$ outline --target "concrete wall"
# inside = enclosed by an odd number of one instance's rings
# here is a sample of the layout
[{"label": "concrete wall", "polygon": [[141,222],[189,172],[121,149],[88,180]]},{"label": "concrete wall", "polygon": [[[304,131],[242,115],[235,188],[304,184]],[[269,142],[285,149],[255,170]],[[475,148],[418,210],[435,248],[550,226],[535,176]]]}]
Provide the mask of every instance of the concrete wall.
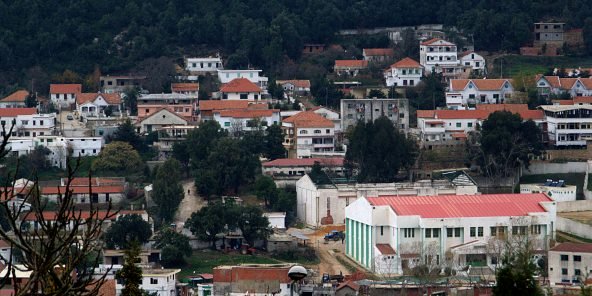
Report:
[{"label": "concrete wall", "polygon": [[557,212],[571,212],[588,211],[592,211],[592,200],[579,200],[575,201],[557,202]]},{"label": "concrete wall", "polygon": [[557,216],[556,219],[556,227],[558,231],[561,231],[576,235],[583,238],[592,239],[592,226],[587,224],[582,223],[572,220]]},{"label": "concrete wall", "polygon": [[587,162],[575,162],[557,163],[539,162],[531,163],[529,169],[523,169],[522,171],[523,175],[547,174],[551,174],[556,173],[556,174],[563,173],[585,173],[587,169]]}]

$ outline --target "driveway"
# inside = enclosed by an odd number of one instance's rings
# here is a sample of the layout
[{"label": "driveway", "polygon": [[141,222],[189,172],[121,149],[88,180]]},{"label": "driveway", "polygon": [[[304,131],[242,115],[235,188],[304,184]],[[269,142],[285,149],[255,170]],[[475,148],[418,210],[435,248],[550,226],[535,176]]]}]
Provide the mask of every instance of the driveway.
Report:
[{"label": "driveway", "polygon": [[[57,130],[62,132],[62,135],[68,137],[82,137],[87,136],[91,133],[86,127],[84,123],[80,122],[78,118],[75,117],[74,112],[68,111],[61,111],[58,116],[57,120],[58,120],[56,127]],[[67,117],[69,115],[71,115],[73,119],[68,121]]]}]

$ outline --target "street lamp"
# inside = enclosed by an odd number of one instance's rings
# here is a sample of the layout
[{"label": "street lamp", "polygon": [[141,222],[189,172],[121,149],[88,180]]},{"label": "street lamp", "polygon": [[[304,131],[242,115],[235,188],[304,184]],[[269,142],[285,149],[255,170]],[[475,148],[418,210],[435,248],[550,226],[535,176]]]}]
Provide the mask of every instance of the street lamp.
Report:
[{"label": "street lamp", "polygon": [[290,288],[290,295],[292,296],[294,291],[294,286],[296,282],[301,280],[307,276],[307,270],[303,267],[298,265],[294,265],[296,266],[291,267],[288,272],[288,275],[292,281]]}]

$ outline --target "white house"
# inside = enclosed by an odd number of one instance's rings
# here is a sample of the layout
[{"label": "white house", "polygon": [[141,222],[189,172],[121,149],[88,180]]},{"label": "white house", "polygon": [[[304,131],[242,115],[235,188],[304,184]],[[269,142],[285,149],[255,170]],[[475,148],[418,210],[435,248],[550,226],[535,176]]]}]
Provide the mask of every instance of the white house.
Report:
[{"label": "white house", "polygon": [[91,117],[107,117],[113,114],[120,114],[122,102],[121,97],[119,93],[78,93],[76,99],[76,107],[78,114],[84,118]]},{"label": "white house", "polygon": [[592,78],[561,78],[557,76],[549,76],[537,75],[536,80],[537,89],[540,95],[544,97],[548,97],[552,94],[555,95],[559,95],[563,93],[568,93],[571,97],[586,96],[592,96]]},{"label": "white house", "polygon": [[411,268],[418,263],[424,264],[431,270],[439,270],[444,267],[449,267],[453,270],[465,270],[470,266],[487,266],[493,269],[500,266],[507,242],[511,245],[527,239],[531,242],[535,251],[543,251],[548,248],[550,240],[554,238],[556,217],[556,203],[544,194],[508,194],[412,196],[376,195],[368,194],[349,204],[345,210],[346,228],[346,255],[370,271],[380,274],[402,274],[404,269]]},{"label": "white house", "polygon": [[0,108],[22,108],[26,107],[26,98],[29,96],[29,92],[25,90],[19,90],[5,97],[0,100]]},{"label": "white house", "polygon": [[171,83],[171,92],[175,94],[183,94],[195,97],[195,99],[198,99],[199,89],[199,83]]},{"label": "white house", "polygon": [[271,228],[276,229],[286,229],[285,224],[286,213],[284,212],[266,212],[262,215],[268,218],[270,225]]},{"label": "white house", "polygon": [[236,100],[257,101],[261,100],[262,90],[256,84],[245,78],[237,78],[225,84],[221,87],[220,91],[222,95],[222,100]]},{"label": "white house", "polygon": [[163,108],[142,119],[136,125],[138,133],[149,133],[153,131],[157,131],[165,127],[172,126],[181,126],[188,125],[188,121],[181,116],[164,108]]},{"label": "white house", "polygon": [[65,137],[48,135],[38,136],[34,137],[11,137],[8,144],[13,154],[17,156],[26,155],[33,151],[38,146],[42,146],[48,148],[51,152],[47,157],[52,166],[63,168],[65,168],[68,156],[76,157],[79,156],[97,156],[104,146],[104,141],[102,137]]},{"label": "white house", "polygon": [[550,249],[548,253],[548,273],[549,281],[552,286],[561,285],[576,285],[579,291],[579,285],[588,279],[589,275],[589,271],[592,266],[592,243],[581,243],[565,242],[557,245]]},{"label": "white house", "polygon": [[[56,119],[56,113],[38,114],[36,108],[0,108],[0,126],[6,127],[4,132],[9,132],[12,127],[12,137],[34,137],[42,135],[52,135],[55,129]],[[4,131],[0,131],[2,134]]]},{"label": "white house", "polygon": [[335,132],[338,133],[342,131],[341,126],[341,122],[340,113],[327,107],[322,106],[318,106],[308,110],[320,115],[325,118],[331,120],[334,124],[335,128]]},{"label": "white house", "polygon": [[512,97],[514,90],[511,79],[450,79],[449,92],[446,92],[446,103],[449,108],[453,109],[462,106],[473,106],[479,104],[503,104],[504,102]]},{"label": "white house", "polygon": [[454,43],[438,38],[434,38],[420,43],[420,63],[425,69],[426,73],[430,73],[434,71],[441,74],[443,68],[448,67],[454,67],[459,64],[457,56],[457,47]]},{"label": "white house", "polygon": [[50,98],[52,103],[58,108],[68,108],[75,104],[77,95],[82,92],[82,88],[81,84],[50,84]]},{"label": "white house", "polygon": [[344,75],[348,76],[353,77],[357,76],[361,70],[364,70],[368,68],[368,60],[335,60],[334,73],[339,76],[344,76]]},{"label": "white house", "polygon": [[278,80],[277,79],[276,84],[281,85],[284,91],[290,93],[302,94],[306,94],[310,92],[310,80],[298,80],[294,79],[292,80]]},{"label": "white house", "polygon": [[304,111],[283,120],[282,127],[285,136],[284,143],[284,147],[288,150],[289,156],[299,158],[311,157],[312,152],[333,152],[335,148],[335,124],[330,120],[312,111]]},{"label": "white house", "polygon": [[221,83],[224,84],[228,83],[233,80],[237,78],[245,78],[258,86],[264,94],[267,94],[268,77],[260,76],[262,71],[262,70],[251,69],[247,70],[220,70],[220,69],[216,72],[218,73],[218,77]]},{"label": "white house", "polygon": [[263,109],[257,110],[243,109],[241,110],[227,110],[213,111],[213,118],[222,128],[231,132],[232,133],[237,133],[262,129],[264,129],[268,126],[275,124],[280,125],[280,110],[276,109]]},{"label": "white house", "polygon": [[587,104],[581,105],[547,105],[539,106],[544,112],[547,123],[547,133],[549,144],[559,147],[578,146],[585,147],[587,140],[591,139],[592,135],[592,105]]},{"label": "white house", "polygon": [[478,54],[473,51],[469,51],[459,54],[460,62],[463,66],[467,66],[471,67],[473,71],[477,71],[484,74],[485,69],[485,61],[484,57]]},{"label": "white house", "polygon": [[569,201],[575,201],[577,194],[577,185],[566,185],[564,181],[562,180],[555,181],[551,180],[547,180],[547,182],[540,184],[520,184],[520,193],[524,194],[537,193],[544,193],[550,197],[554,200],[558,202]]},{"label": "white house", "polygon": [[204,74],[208,73],[215,74],[219,69],[223,69],[222,59],[218,57],[208,57],[206,58],[186,58],[186,64],[185,69],[190,72],[198,74]]},{"label": "white house", "polygon": [[416,61],[408,57],[407,57],[393,64],[387,69],[384,71],[384,75],[387,87],[398,86],[415,86],[420,82],[423,75],[423,69],[421,65]]},{"label": "white house", "polygon": [[309,176],[305,175],[296,182],[297,202],[297,216],[299,220],[310,226],[319,227],[322,225],[339,224],[345,224],[345,208],[359,198],[363,196],[380,196],[384,195],[407,196],[470,195],[477,194],[477,185],[469,178],[456,178],[452,180],[447,179],[427,180],[405,183],[339,183],[338,180],[333,180],[332,184],[315,184]]}]

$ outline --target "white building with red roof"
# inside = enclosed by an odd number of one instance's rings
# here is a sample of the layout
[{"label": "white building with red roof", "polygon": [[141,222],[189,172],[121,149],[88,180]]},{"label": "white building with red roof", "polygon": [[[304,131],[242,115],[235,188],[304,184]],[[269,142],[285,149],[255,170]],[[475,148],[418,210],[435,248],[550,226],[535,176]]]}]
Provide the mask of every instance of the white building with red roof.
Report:
[{"label": "white building with red roof", "polygon": [[263,130],[274,124],[279,125],[280,123],[280,109],[240,109],[238,110],[219,110],[213,111],[213,118],[223,129],[227,130],[233,134],[240,134],[243,132],[247,132],[257,130]]},{"label": "white building with red roof", "polygon": [[554,95],[558,96],[565,93],[570,95],[571,97],[586,96],[592,96],[592,78],[562,78],[558,76],[551,76],[537,75],[536,80],[537,89],[540,95],[544,97],[549,97],[550,95]]},{"label": "white building with red roof", "polygon": [[198,99],[199,87],[199,83],[171,83],[171,91],[172,93],[189,95],[189,96],[193,96],[197,99]]},{"label": "white building with red roof", "polygon": [[506,242],[511,243],[528,239],[532,244],[534,250],[542,252],[548,248],[550,240],[554,238],[556,217],[556,203],[545,194],[498,194],[464,195],[414,196],[379,195],[369,193],[350,204],[345,210],[346,238],[346,255],[369,270],[381,274],[402,274],[403,269],[419,264],[424,264],[431,269],[439,269],[442,265],[449,266],[454,270],[462,270],[469,266],[488,266],[492,269],[500,265]]},{"label": "white building with red roof", "polygon": [[408,57],[407,57],[393,64],[387,69],[384,71],[384,75],[387,87],[398,86],[414,86],[420,83],[423,73],[423,67],[416,61]]},{"label": "white building with red roof", "polygon": [[486,69],[485,65],[485,61],[484,57],[473,51],[465,51],[467,52],[460,53],[459,56],[460,61],[463,66],[468,66],[472,67],[473,71],[479,71],[483,74]]},{"label": "white building with red roof", "polygon": [[76,96],[82,92],[82,84],[50,84],[50,99],[53,104],[58,108],[69,108],[76,103]]},{"label": "white building with red roof", "polygon": [[56,113],[41,114],[37,114],[37,108],[0,108],[0,126],[4,126],[6,130],[5,132],[9,132],[12,128],[12,137],[34,137],[42,135],[52,135],[55,129],[56,117]]},{"label": "white building with red roof", "polygon": [[434,38],[426,41],[420,42],[420,63],[428,74],[435,70],[437,73],[439,68],[448,66],[449,67],[458,66],[457,48],[456,44],[439,38]]},{"label": "white building with red roof", "polygon": [[377,63],[389,62],[393,60],[394,58],[394,52],[393,48],[364,48],[362,52],[363,57],[365,61],[372,62],[379,62]]},{"label": "white building with red roof", "polygon": [[335,124],[330,120],[312,111],[305,111],[296,114],[285,119],[282,123],[282,127],[285,137],[284,142],[284,146],[289,153],[289,157],[296,158],[306,158],[311,157],[313,153],[332,153],[335,149]]},{"label": "white building with red roof", "polygon": [[511,79],[451,79],[446,94],[446,103],[448,108],[453,109],[461,109],[467,107],[467,106],[472,107],[479,104],[503,104],[513,96],[514,90]]},{"label": "white building with red roof", "polygon": [[29,92],[25,90],[18,90],[7,96],[1,99],[0,100],[0,108],[22,108],[26,107],[26,102],[25,104],[26,99],[29,95]]},{"label": "white building with red roof", "polygon": [[221,96],[221,100],[238,100],[251,101],[253,102],[262,100],[262,91],[260,87],[246,78],[236,78],[225,84],[220,88]]},{"label": "white building with red roof", "polygon": [[331,157],[329,158],[285,158],[264,162],[262,164],[262,173],[271,176],[296,176],[300,177],[310,172],[314,164],[317,163],[325,169],[328,169],[335,173],[339,174],[343,173],[344,157]]},{"label": "white building with red roof", "polygon": [[350,77],[354,77],[358,75],[360,71],[368,68],[368,60],[335,60],[334,73],[339,76],[343,76],[345,75]]},{"label": "white building with red roof", "polygon": [[311,91],[310,90],[311,85],[310,80],[301,80],[293,79],[291,80],[278,80],[277,79],[276,84],[281,85],[285,92],[294,93],[304,95]]},{"label": "white building with red roof", "polygon": [[253,69],[241,70],[227,70],[217,69],[218,78],[223,85],[237,78],[245,78],[258,86],[263,94],[267,94],[268,77],[261,76],[262,70]]},{"label": "white building with red roof", "polygon": [[76,109],[79,115],[84,118],[93,117],[108,117],[115,114],[118,115],[121,113],[122,103],[121,95],[118,93],[79,93],[76,97]]},{"label": "white building with red roof", "polygon": [[579,291],[579,285],[588,279],[589,275],[589,271],[592,266],[592,243],[583,243],[565,242],[557,245],[550,249],[548,253],[548,275],[549,281],[552,286],[561,285],[577,285]]}]

